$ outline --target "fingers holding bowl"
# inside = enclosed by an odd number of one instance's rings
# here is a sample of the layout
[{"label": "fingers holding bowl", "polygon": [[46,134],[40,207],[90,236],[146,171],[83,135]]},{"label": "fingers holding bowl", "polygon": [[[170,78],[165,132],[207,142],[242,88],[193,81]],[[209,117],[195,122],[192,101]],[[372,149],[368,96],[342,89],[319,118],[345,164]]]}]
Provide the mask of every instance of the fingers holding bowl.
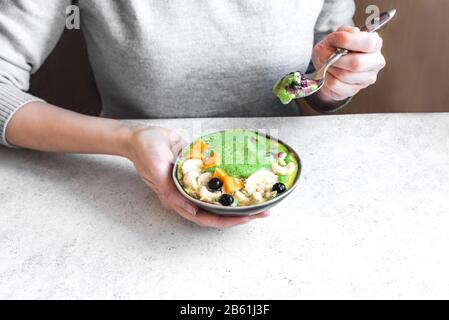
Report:
[{"label": "fingers holding bowl", "polygon": [[230,228],[245,224],[255,220],[260,219],[266,218],[270,216],[270,211],[265,211],[259,214],[252,216],[239,217],[225,216],[216,215],[200,209],[195,216],[189,215],[182,210],[177,212],[186,219],[202,227],[219,229],[223,229]]}]

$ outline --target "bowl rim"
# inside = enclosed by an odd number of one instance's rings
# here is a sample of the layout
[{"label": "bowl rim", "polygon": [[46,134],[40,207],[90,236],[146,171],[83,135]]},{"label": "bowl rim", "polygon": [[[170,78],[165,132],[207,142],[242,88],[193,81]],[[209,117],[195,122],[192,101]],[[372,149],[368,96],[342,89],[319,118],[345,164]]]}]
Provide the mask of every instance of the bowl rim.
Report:
[{"label": "bowl rim", "polygon": [[[252,132],[273,140],[275,140],[285,146],[289,151],[293,153],[297,160],[299,168],[294,182],[291,188],[284,193],[274,198],[262,203],[247,206],[227,207],[209,203],[196,199],[186,192],[178,180],[177,175],[177,169],[183,153],[185,149],[191,145],[191,143],[181,150],[174,164],[172,172],[172,178],[179,192],[187,199],[201,207],[216,210],[218,209],[223,211],[236,212],[244,210],[253,210],[262,209],[281,201],[293,192],[298,186],[303,169],[302,160],[296,151],[288,144],[279,138],[273,137],[268,134],[259,132],[257,130],[249,129],[225,129],[207,134],[206,136],[227,131],[233,131],[242,130]],[[205,136],[201,136],[192,141],[194,142]]]}]

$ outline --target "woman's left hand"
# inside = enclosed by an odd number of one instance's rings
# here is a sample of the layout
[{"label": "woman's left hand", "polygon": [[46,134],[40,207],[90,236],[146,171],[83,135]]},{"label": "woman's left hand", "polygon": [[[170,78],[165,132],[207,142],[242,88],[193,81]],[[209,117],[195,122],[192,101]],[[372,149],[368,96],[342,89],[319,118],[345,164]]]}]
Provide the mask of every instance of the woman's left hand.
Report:
[{"label": "woman's left hand", "polygon": [[329,69],[325,84],[318,94],[319,100],[324,103],[333,103],[337,101],[342,101],[357,94],[361,90],[375,83],[379,72],[385,67],[386,61],[381,52],[383,41],[378,33],[373,33],[361,32],[358,28],[352,27],[344,27],[335,32],[330,34],[322,41],[314,47],[312,60],[317,71],[324,64],[335,51],[338,48],[347,49],[352,52],[345,56],[338,61]]}]

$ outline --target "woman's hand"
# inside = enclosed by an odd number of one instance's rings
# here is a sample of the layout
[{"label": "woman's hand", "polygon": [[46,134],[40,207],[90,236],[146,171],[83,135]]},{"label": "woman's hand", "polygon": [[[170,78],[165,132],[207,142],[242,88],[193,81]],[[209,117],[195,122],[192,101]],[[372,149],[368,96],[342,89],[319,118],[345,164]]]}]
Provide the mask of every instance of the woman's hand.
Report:
[{"label": "woman's hand", "polygon": [[265,212],[253,217],[220,217],[200,210],[181,195],[172,181],[172,170],[175,157],[185,144],[180,137],[170,130],[156,127],[134,126],[121,121],[87,116],[79,114],[40,102],[31,102],[19,109],[11,120],[6,131],[7,142],[20,147],[41,151],[73,153],[104,154],[125,157],[132,161],[144,182],[155,191],[164,206],[175,211],[188,220],[202,226],[220,228],[230,227],[245,223],[258,218],[268,217],[269,213]]},{"label": "woman's hand", "polygon": [[194,204],[190,202],[181,195],[172,181],[172,174],[173,164],[179,152],[186,144],[179,136],[172,131],[164,128],[156,127],[141,127],[132,129],[130,148],[127,156],[134,164],[143,181],[156,193],[163,206],[173,210],[186,219],[204,227],[225,228],[243,224],[255,219],[266,217],[270,214],[265,212],[253,217],[223,217],[211,214],[198,209]]},{"label": "woman's hand", "polygon": [[337,101],[342,101],[357,94],[361,90],[373,84],[377,81],[377,74],[386,66],[386,61],[381,52],[383,42],[381,37],[376,33],[360,32],[359,28],[351,27],[344,27],[335,32],[330,34],[322,41],[316,45],[313,51],[313,64],[318,71],[322,66],[335,51],[338,48],[347,49],[352,52],[345,56],[338,61],[329,69],[325,85],[318,94],[317,98],[323,103],[327,103],[331,104]]}]

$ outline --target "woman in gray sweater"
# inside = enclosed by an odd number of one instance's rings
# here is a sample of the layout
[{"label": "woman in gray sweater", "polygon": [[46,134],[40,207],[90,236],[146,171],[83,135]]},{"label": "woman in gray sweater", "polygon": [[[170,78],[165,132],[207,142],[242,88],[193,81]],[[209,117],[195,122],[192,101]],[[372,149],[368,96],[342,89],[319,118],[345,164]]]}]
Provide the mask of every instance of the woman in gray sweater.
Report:
[{"label": "woman in gray sweater", "polygon": [[[165,0],[74,1],[68,0],[0,0],[0,131],[2,144],[43,151],[107,154],[122,156],[132,161],[143,180],[155,191],[163,204],[187,219],[200,225],[212,227],[227,227],[248,222],[253,218],[223,218],[203,212],[179,195],[171,180],[172,150],[183,142],[168,128],[131,126],[117,119],[134,118],[195,117],[282,116],[299,115],[298,107],[293,103],[286,107],[279,104],[271,89],[276,80],[294,70],[306,70],[311,60],[318,69],[338,46],[353,51],[330,69],[328,82],[315,98],[316,107],[323,109],[337,108],[361,90],[374,83],[378,73],[385,66],[385,60],[381,53],[382,41],[378,34],[364,33],[350,26],[354,10],[354,0]],[[71,5],[79,6],[81,21],[81,29],[86,39],[89,56],[103,102],[103,117],[90,117],[70,112],[49,104],[27,93],[30,75],[38,69],[55,46],[66,25],[66,10]],[[254,218],[266,217],[269,213],[263,213]]]}]

